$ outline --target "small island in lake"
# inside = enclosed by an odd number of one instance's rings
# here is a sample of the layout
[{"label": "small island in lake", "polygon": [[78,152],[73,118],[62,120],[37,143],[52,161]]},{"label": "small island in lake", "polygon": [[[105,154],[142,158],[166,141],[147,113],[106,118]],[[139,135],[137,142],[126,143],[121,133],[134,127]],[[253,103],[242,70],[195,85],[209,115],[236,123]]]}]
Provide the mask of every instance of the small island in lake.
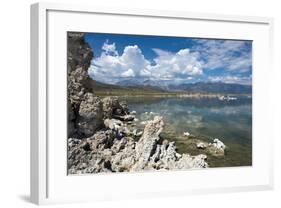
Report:
[{"label": "small island in lake", "polygon": [[68,123],[67,128],[68,136],[67,141],[68,155],[67,160],[68,174],[85,174],[111,172],[120,172],[182,170],[221,167],[252,166],[252,96],[251,75],[252,71],[251,58],[251,41],[218,40],[151,36],[123,35],[93,33],[67,32],[67,63]]}]

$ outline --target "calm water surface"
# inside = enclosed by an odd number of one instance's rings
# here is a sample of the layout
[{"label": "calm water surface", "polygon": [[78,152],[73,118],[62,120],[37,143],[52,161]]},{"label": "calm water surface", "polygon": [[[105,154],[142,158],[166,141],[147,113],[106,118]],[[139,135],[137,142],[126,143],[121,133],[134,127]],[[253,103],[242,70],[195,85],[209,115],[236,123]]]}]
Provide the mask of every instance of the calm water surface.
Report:
[{"label": "calm water surface", "polygon": [[205,153],[191,145],[187,138],[183,136],[183,133],[187,131],[201,140],[208,142],[211,142],[214,138],[218,138],[229,147],[224,158],[218,158],[208,155],[208,162],[211,167],[251,166],[252,162],[252,109],[251,98],[242,97],[232,101],[221,101],[216,98],[166,98],[128,97],[120,99],[126,100],[131,111],[134,110],[137,112],[137,118],[141,121],[145,121],[151,119],[156,115],[163,116],[165,123],[164,131],[161,136],[171,141],[175,141],[180,153],[188,153],[193,155]]}]

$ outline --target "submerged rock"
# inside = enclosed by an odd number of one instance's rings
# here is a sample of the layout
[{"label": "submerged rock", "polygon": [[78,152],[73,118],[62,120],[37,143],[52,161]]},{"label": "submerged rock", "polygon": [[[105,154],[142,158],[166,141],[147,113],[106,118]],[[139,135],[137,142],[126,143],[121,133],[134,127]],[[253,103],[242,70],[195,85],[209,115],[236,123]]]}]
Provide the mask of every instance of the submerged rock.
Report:
[{"label": "submerged rock", "polygon": [[218,139],[214,139],[212,144],[211,142],[208,147],[208,152],[213,155],[219,157],[221,157],[225,155],[225,152],[226,148],[225,144]]},{"label": "submerged rock", "polygon": [[200,142],[198,143],[197,143],[196,147],[199,149],[206,149],[208,145],[206,143]]},{"label": "submerged rock", "polygon": [[188,132],[184,132],[183,135],[187,137],[191,136],[190,135],[190,133]]},{"label": "submerged rock", "polygon": [[226,147],[224,143],[218,139],[216,138],[215,138],[212,144],[212,145],[218,149],[225,150]]},{"label": "submerged rock", "polygon": [[136,115],[137,112],[135,111],[131,111],[130,114],[135,115]]},{"label": "submerged rock", "polygon": [[219,157],[223,157],[225,155],[226,145],[225,147],[224,143],[217,139],[214,139],[213,142],[208,144],[208,143],[198,140],[196,144],[196,148],[199,149],[200,149],[209,154],[213,156]]}]

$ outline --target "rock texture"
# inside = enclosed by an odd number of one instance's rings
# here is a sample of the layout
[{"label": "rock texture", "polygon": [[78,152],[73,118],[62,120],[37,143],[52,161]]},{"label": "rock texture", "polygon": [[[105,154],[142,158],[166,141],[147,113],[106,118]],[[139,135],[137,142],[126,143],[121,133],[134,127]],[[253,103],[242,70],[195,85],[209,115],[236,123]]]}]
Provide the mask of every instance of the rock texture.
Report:
[{"label": "rock texture", "polygon": [[88,69],[91,63],[93,57],[93,53],[90,47],[84,40],[84,33],[74,33],[68,32],[68,52],[67,57],[68,57],[67,61],[68,61],[67,65],[68,75],[68,96],[69,100],[72,105],[74,104],[79,105],[83,98],[84,94],[88,91],[85,87],[90,78],[89,79],[88,73]]},{"label": "rock texture", "polygon": [[159,136],[164,127],[164,123],[162,117],[156,116],[153,120],[149,121],[147,125],[145,126],[143,134],[139,141],[135,141],[132,137],[125,136],[118,140],[116,129],[112,123],[109,124],[107,130],[102,130],[97,132],[92,136],[80,142],[73,139],[69,139],[68,165],[69,169],[69,173],[74,174],[105,172],[141,171],[144,170],[171,170],[197,168],[206,168],[208,165],[205,160],[207,159],[206,155],[191,156],[187,154],[181,154],[177,153],[177,149],[174,142],[162,141]]},{"label": "rock texture", "polygon": [[208,143],[210,144],[201,141],[196,144],[197,149],[201,149],[206,151],[205,152],[211,155],[218,157],[223,157],[225,154],[226,148],[227,148],[225,144],[217,138],[212,141],[214,142]]},{"label": "rock texture", "polygon": [[112,118],[112,116],[123,118],[125,120],[133,119],[133,117],[128,117],[128,108],[126,103],[119,103],[117,97],[107,97],[102,99],[95,95],[89,87],[90,78],[88,74],[88,69],[91,63],[93,57],[93,53],[89,45],[84,40],[84,33],[76,33],[68,32],[68,86],[67,84],[68,91],[68,137],[86,138],[92,135],[99,129],[103,127],[103,118]]},{"label": "rock texture", "polygon": [[[148,162],[150,162],[150,157],[152,157],[156,151],[157,144],[160,138],[159,136],[162,131],[164,126],[164,121],[163,123],[162,117],[156,116],[153,121],[148,122],[144,128],[144,132],[142,136],[136,146],[136,158],[138,161],[134,167],[135,170],[145,169],[143,168],[148,165]],[[159,147],[158,150],[157,155],[159,151]]]},{"label": "rock texture", "polygon": [[[103,108],[104,118],[112,118],[112,115],[117,113],[121,107],[119,103],[119,101],[117,97],[106,97],[102,99],[103,104]],[[122,111],[121,109],[120,111]]]},{"label": "rock texture", "polygon": [[208,148],[209,153],[215,156],[216,156],[220,157],[225,155],[226,146],[225,145],[223,142],[216,138],[215,138],[212,143],[209,143]]},{"label": "rock texture", "polygon": [[198,144],[196,145],[198,149],[205,149],[209,146],[207,144],[203,142],[198,142],[200,143],[196,143]]},{"label": "rock texture", "polygon": [[[67,60],[68,82],[67,86],[68,96],[68,137],[77,136],[84,136],[84,133],[88,131],[85,130],[86,122],[86,118],[82,119],[84,117],[78,114],[84,110],[82,108],[80,111],[80,106],[81,102],[88,102],[87,99],[92,96],[88,94],[85,98],[85,94],[90,91],[85,87],[89,79],[88,73],[88,69],[90,65],[91,61],[93,57],[93,53],[90,47],[84,40],[84,33],[76,33],[68,32],[68,49]],[[88,133],[85,134],[88,135]]]},{"label": "rock texture", "polygon": [[91,93],[85,93],[84,98],[81,102],[79,108],[78,116],[77,121],[77,128],[79,132],[86,136],[90,136],[94,134],[96,130],[103,126],[103,112],[102,103],[100,98],[95,96]]}]

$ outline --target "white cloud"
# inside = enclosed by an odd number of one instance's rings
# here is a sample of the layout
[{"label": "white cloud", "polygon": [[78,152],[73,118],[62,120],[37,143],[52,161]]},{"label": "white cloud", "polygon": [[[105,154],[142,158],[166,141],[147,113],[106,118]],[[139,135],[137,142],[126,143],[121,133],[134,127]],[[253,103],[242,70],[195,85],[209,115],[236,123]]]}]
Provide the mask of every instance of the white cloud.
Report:
[{"label": "white cloud", "polygon": [[159,56],[167,56],[171,55],[171,53],[161,49],[156,48],[152,48],[153,51]]},{"label": "white cloud", "polygon": [[119,58],[124,67],[124,69],[129,69],[133,70],[134,74],[137,76],[138,76],[150,65],[150,63],[149,61],[145,59],[144,55],[142,53],[141,49],[136,45],[132,46],[126,46],[123,53]]},{"label": "white cloud", "polygon": [[251,50],[247,46],[248,43],[245,41],[223,40],[196,40],[197,45],[193,49],[199,52],[204,60],[205,63],[203,67],[207,69],[211,69],[222,68],[225,70],[232,71],[245,72],[251,70],[252,62],[252,57]]},{"label": "white cloud", "polygon": [[115,43],[109,45],[108,42],[105,42],[102,48],[103,51],[99,57],[93,59],[92,64],[89,70],[90,76],[97,80],[108,83],[113,83],[119,81],[120,78],[130,77],[134,77],[139,76],[142,72],[144,75],[146,67],[150,65],[149,61],[145,59],[140,49],[136,46],[126,46],[123,51],[122,55],[118,55],[118,53],[116,50]]},{"label": "white cloud", "polygon": [[122,77],[128,77],[126,78],[131,77],[135,77],[135,73],[134,72],[132,69],[128,69],[128,70],[122,73],[121,76]]},{"label": "white cloud", "polygon": [[[244,72],[248,73],[251,69],[252,64],[251,49],[246,41],[217,40],[202,40],[196,39],[193,47],[182,49],[176,52],[172,52],[153,47],[152,49],[156,56],[153,60],[148,60],[143,54],[140,48],[136,45],[129,45],[124,48],[123,52],[119,54],[114,43],[110,43],[107,39],[102,47],[102,52],[100,56],[93,59],[89,72],[90,76],[94,79],[107,83],[115,83],[124,79],[133,78],[137,80],[151,79],[168,82],[180,83],[194,81],[220,81],[230,83],[251,84],[251,76],[241,76]],[[208,71],[219,68],[223,69],[225,75],[210,76]]]},{"label": "white cloud", "polygon": [[176,53],[172,53],[168,52],[158,49],[154,49],[154,50],[158,56],[154,59],[155,65],[151,66],[150,65],[150,70],[153,76],[159,79],[187,78],[186,79],[191,76],[195,76],[200,75],[203,73],[202,66],[202,62],[199,61],[199,54],[196,52],[192,52],[191,53],[189,49],[182,49],[180,50]]},{"label": "white cloud", "polygon": [[190,80],[194,76],[200,75],[204,72],[202,68],[203,64],[199,59],[200,58],[199,53],[190,51],[189,49],[184,49],[180,50],[176,53],[173,53],[155,48],[152,50],[157,54],[153,64],[145,58],[140,48],[136,45],[130,46],[130,45],[125,47],[123,52],[120,56],[116,49],[115,43],[109,44],[107,40],[102,47],[102,51],[101,56],[93,59],[89,72],[90,76],[94,79],[108,83],[114,83],[119,81],[124,78],[132,77],[140,79],[145,79],[147,78],[161,80],[175,80],[173,79]]},{"label": "white cloud", "polygon": [[118,53],[116,49],[115,43],[109,44],[109,42],[107,39],[106,42],[103,44],[102,49],[102,51],[103,49],[105,53],[109,55],[109,54],[114,55],[118,55]]}]

